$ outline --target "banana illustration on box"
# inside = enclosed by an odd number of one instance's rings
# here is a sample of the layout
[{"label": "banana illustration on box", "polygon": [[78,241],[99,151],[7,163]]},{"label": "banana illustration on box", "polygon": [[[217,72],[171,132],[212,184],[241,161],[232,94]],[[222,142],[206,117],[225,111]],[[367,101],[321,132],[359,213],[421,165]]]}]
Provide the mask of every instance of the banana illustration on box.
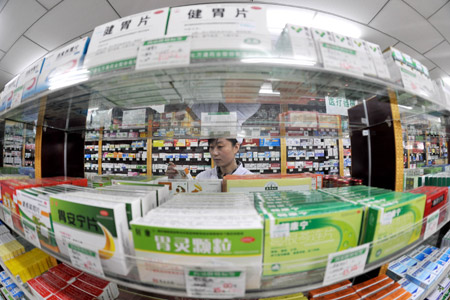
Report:
[{"label": "banana illustration on box", "polygon": [[107,229],[106,227],[99,223],[98,224],[101,228],[102,229],[106,239],[106,242],[104,248],[99,250],[99,254],[101,259],[111,259],[114,254],[115,250],[115,246],[113,238],[111,234]]}]

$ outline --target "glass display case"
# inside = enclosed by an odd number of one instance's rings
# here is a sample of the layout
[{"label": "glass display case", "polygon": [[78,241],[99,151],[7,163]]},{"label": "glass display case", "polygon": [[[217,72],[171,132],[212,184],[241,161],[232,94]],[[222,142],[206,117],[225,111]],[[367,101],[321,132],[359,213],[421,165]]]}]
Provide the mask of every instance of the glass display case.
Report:
[{"label": "glass display case", "polygon": [[[164,175],[168,163],[173,162],[194,176],[215,166],[207,148],[209,138],[232,138],[243,139],[237,157],[254,175],[263,174],[271,180],[295,179],[307,189],[293,196],[276,185],[264,186],[284,203],[288,212],[272,210],[264,193],[213,194],[211,208],[203,195],[178,194],[172,199],[190,202],[199,212],[184,215],[181,208],[166,214],[155,211],[132,219],[120,208],[106,205],[99,193],[97,206],[83,202],[74,204],[64,197],[48,197],[47,214],[52,216],[52,230],[23,216],[14,206],[3,203],[3,221],[26,239],[23,223],[29,223],[38,239],[36,245],[60,260],[79,266],[79,256],[93,264],[86,270],[138,291],[178,297],[220,298],[195,285],[200,281],[216,282],[226,277],[225,296],[252,298],[271,297],[310,290],[331,283],[327,271],[329,255],[341,251],[366,252],[360,273],[373,270],[415,248],[448,222],[447,204],[438,210],[439,220],[430,230],[428,218],[424,217],[425,197],[403,191],[417,186],[407,184],[408,177],[423,176],[423,167],[439,167],[443,172],[448,161],[447,140],[448,108],[429,87],[429,72],[399,61],[395,48],[383,54],[377,45],[340,34],[304,26],[283,24],[275,34],[270,26],[271,15],[292,9],[273,5],[228,3],[168,8],[144,13],[111,22],[95,29],[84,62],[72,71],[46,74],[47,86],[2,113],[1,118],[24,128],[35,126],[35,143],[27,131],[24,156],[26,162],[35,157],[36,178],[56,176],[93,177],[97,175],[147,175],[158,185],[157,175]],[[166,33],[140,35],[138,29],[150,22],[162,22],[166,25]],[[395,77],[402,69],[421,79],[422,85],[412,89],[411,78]],[[134,26],[127,36],[116,36],[115,30],[128,19]],[[124,56],[112,46],[127,46],[126,42],[140,46]],[[304,202],[315,204],[300,212],[289,208]],[[9,145],[8,128],[4,138],[4,150]],[[354,277],[350,269],[339,280]],[[237,177],[243,186],[252,181]],[[220,200],[230,206],[218,209]],[[109,46],[102,49],[109,34]],[[392,198],[402,204],[393,205]],[[110,52],[106,57],[101,49]]]}]

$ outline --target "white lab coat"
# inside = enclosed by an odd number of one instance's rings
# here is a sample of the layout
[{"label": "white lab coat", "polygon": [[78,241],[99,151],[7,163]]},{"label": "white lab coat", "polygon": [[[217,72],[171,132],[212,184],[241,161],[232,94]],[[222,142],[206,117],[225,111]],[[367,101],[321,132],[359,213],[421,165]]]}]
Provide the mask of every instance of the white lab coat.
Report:
[{"label": "white lab coat", "polygon": [[[203,171],[196,176],[196,179],[218,179],[217,171],[217,167],[211,169]],[[242,164],[239,164],[238,168],[231,174],[234,175],[244,175],[253,174],[248,169],[244,168]]]}]

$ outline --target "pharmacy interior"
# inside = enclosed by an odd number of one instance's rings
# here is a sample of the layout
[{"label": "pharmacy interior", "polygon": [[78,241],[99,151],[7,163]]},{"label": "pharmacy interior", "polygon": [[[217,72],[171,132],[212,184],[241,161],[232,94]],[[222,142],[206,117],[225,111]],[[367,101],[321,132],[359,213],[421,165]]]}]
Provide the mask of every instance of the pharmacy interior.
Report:
[{"label": "pharmacy interior", "polygon": [[[449,31],[439,31],[441,9],[449,11],[450,3],[443,3],[425,17],[417,12],[424,8],[414,1],[389,0],[371,17],[361,15],[358,22],[365,34],[351,26],[337,26],[346,13],[324,13],[328,10],[251,2],[198,4],[141,10],[95,24],[92,32],[55,48],[27,66],[2,86],[0,114],[1,151],[0,262],[1,296],[5,299],[274,299],[294,300],[421,299],[446,300],[450,295],[450,254],[448,137],[450,130],[450,80],[444,76],[450,59],[423,50],[424,56],[406,44],[407,37],[397,38],[395,32],[375,30],[388,10],[404,4],[422,17],[442,38],[437,47],[449,44]],[[240,148],[235,157],[251,174],[198,180],[197,175],[217,167],[210,151],[210,139],[237,139]],[[174,179],[165,175],[169,164],[174,164],[178,174]],[[70,1],[66,0],[46,11],[50,14]],[[3,12],[14,4],[7,0]]]}]

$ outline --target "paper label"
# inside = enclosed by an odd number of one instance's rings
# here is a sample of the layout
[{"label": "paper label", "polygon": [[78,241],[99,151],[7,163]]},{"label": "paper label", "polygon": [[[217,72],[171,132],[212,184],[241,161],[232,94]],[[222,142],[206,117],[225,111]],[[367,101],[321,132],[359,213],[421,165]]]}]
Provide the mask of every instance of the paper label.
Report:
[{"label": "paper label", "polygon": [[39,248],[41,248],[36,227],[36,225],[24,219],[22,219],[22,226],[24,229],[24,234],[26,239],[35,246]]},{"label": "paper label", "polygon": [[157,39],[144,41],[139,50],[136,65],[137,70],[163,67],[170,66],[180,66],[189,65],[190,59],[190,37],[186,36],[180,36],[176,37],[165,37]]},{"label": "paper label", "polygon": [[4,219],[3,219],[5,223],[6,224],[11,228],[13,228],[13,222],[11,212],[8,208],[4,207],[3,206],[4,215]]},{"label": "paper label", "polygon": [[337,45],[333,43],[320,42],[320,47],[323,59],[324,67],[327,69],[349,72],[354,73],[359,75],[363,75],[362,69],[360,67],[360,62],[357,50],[349,48],[343,47],[341,45]]},{"label": "paper label", "polygon": [[355,277],[356,276],[363,273],[365,266],[369,249],[369,244],[365,244],[360,246],[351,248],[347,250],[329,254],[328,259],[327,265],[324,278],[323,285],[329,285],[336,282],[341,281],[345,278]]},{"label": "paper label", "polygon": [[136,110],[124,110],[123,113],[122,124],[122,128],[123,128],[144,127],[146,124],[145,120],[146,116],[146,110],[144,109],[138,109]]},{"label": "paper label", "polygon": [[197,5],[177,7],[171,9],[167,32],[168,35],[182,35],[191,34],[196,32],[213,31],[224,32],[222,31],[239,32],[254,32],[263,30],[267,28],[266,23],[266,9],[264,5],[256,4],[214,4]]},{"label": "paper label", "polygon": [[85,248],[80,246],[73,243],[68,243],[68,248],[71,264],[75,267],[81,270],[85,270],[91,273],[104,277],[104,274],[100,258],[97,252]]},{"label": "paper label", "polygon": [[327,114],[337,114],[347,116],[348,114],[348,109],[356,105],[356,101],[355,100],[351,100],[341,97],[330,97],[326,96],[325,98],[326,106],[326,110]]},{"label": "paper label", "polygon": [[424,234],[424,239],[426,239],[430,236],[436,232],[438,226],[439,216],[440,211],[439,210],[431,214],[427,217],[426,226]]},{"label": "paper label", "polygon": [[212,271],[202,270],[194,270],[186,269],[185,272],[186,289],[189,297],[201,297],[219,299],[228,299],[238,297],[243,297],[245,294],[245,283],[246,275],[244,270],[228,270],[220,271],[216,270]]}]

